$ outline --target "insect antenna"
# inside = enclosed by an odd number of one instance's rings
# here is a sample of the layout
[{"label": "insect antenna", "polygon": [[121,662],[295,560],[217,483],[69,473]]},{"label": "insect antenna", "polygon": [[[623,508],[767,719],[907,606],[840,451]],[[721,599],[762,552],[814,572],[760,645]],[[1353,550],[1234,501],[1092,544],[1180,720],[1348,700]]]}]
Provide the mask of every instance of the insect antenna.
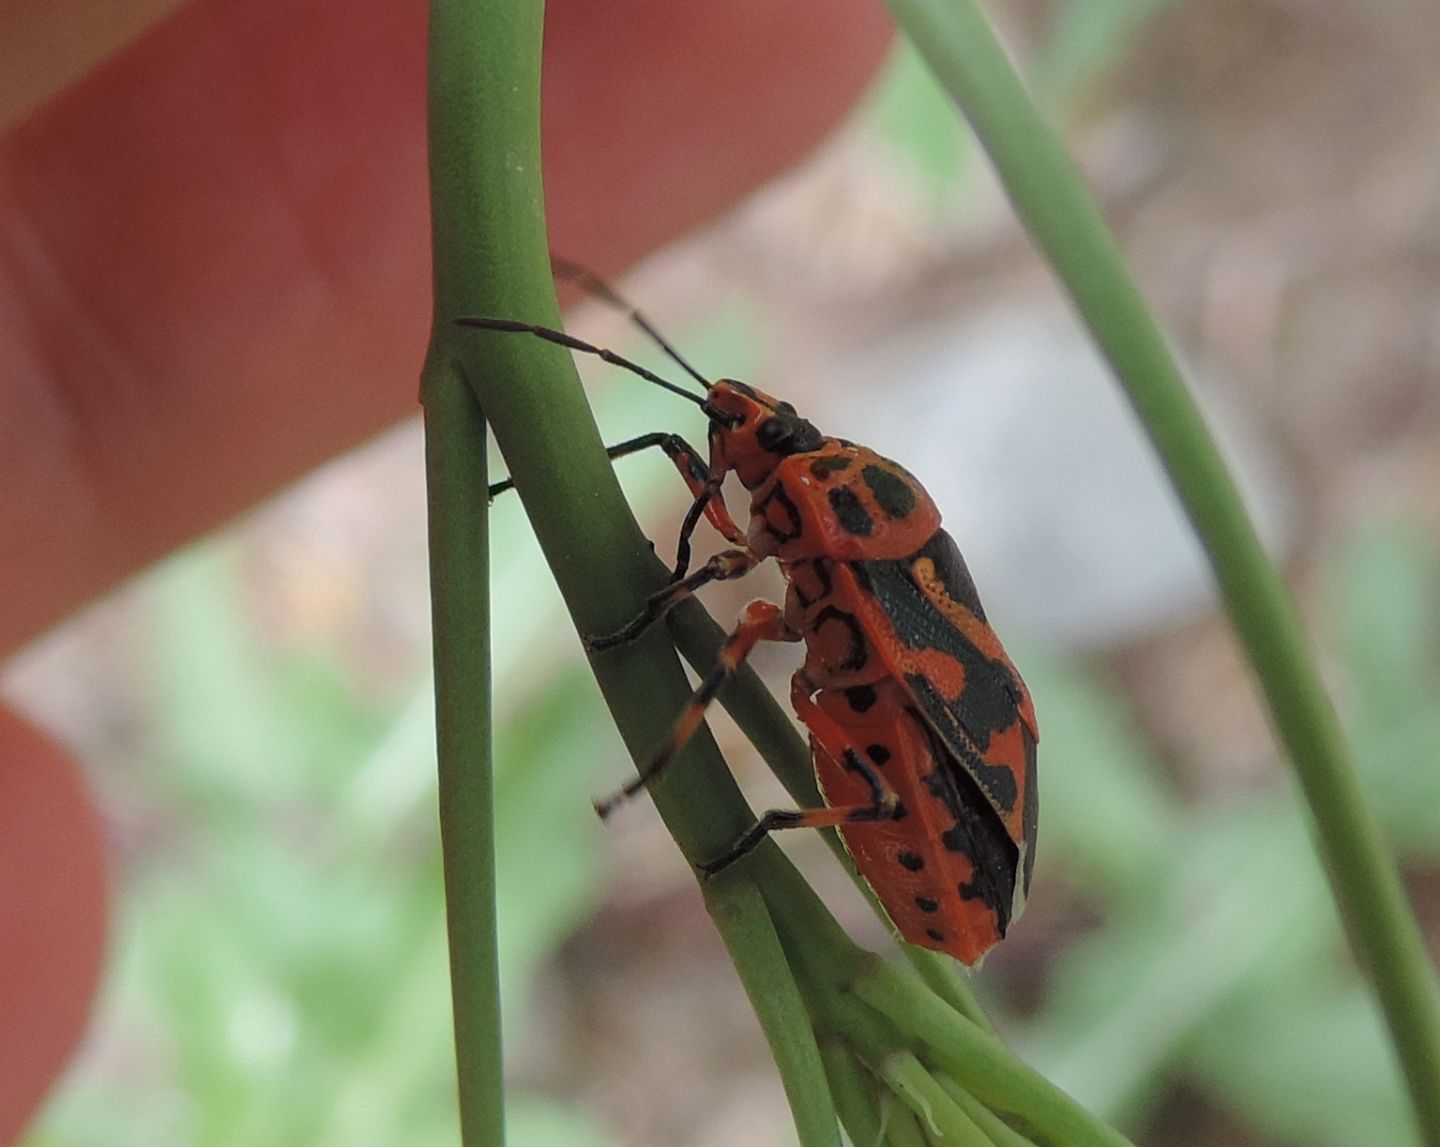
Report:
[{"label": "insect antenna", "polygon": [[695,369],[639,310],[596,274],[583,266],[560,257],[551,256],[552,270],[556,276],[572,281],[594,297],[624,313],[674,361],[693,378],[708,390],[713,383]]},{"label": "insect antenna", "polygon": [[703,405],[704,399],[685,388],[668,380],[611,350],[580,340],[562,331],[520,321],[479,316],[467,316],[454,319],[456,325],[485,330],[526,333],[577,352],[594,355],[606,362],[627,370],[650,382],[699,405]]}]

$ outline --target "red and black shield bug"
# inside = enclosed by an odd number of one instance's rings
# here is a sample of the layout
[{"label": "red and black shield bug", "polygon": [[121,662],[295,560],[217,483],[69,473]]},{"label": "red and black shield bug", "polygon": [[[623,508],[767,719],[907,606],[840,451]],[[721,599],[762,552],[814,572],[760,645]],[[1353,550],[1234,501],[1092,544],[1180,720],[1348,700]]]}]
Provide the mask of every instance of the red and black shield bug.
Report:
[{"label": "red and black shield bug", "polygon": [[[904,940],[973,964],[1004,935],[1023,907],[1032,874],[1037,823],[1036,719],[1030,695],[988,622],[967,567],[930,496],[905,469],[864,446],[823,434],[790,405],[735,379],[708,380],[680,356],[643,316],[590,273],[569,264],[556,269],[625,311],[706,391],[699,396],[604,348],[523,321],[476,317],[457,320],[467,327],[529,334],[619,365],[698,404],[708,420],[708,461],[676,434],[655,433],[610,448],[612,458],[657,445],[671,458],[695,497],[679,532],[675,577],[627,627],[587,643],[596,652],[631,640],[677,603],[710,582],[736,578],[774,557],[788,584],[783,606],[763,600],[751,602],[669,737],[635,779],[596,808],[604,817],[660,773],[700,725],[716,693],[760,641],[804,642],[806,658],[791,682],[791,702],[809,734],[815,769],[827,808],[769,811],[731,850],[701,867],[711,874],[738,860],[776,829],[834,827]],[[689,573],[691,535],[703,515],[731,545]],[[726,507],[720,488],[732,472],[750,493],[749,528],[741,531]]]}]

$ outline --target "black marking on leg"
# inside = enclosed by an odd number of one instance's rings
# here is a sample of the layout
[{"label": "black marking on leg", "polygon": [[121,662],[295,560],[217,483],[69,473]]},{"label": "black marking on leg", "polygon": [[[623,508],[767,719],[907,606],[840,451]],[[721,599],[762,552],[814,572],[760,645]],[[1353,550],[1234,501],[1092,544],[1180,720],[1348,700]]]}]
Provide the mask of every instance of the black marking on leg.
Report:
[{"label": "black marking on leg", "polygon": [[706,707],[712,702],[725,682],[734,673],[734,667],[722,664],[713,670],[701,683],[693,695],[692,704]]},{"label": "black marking on leg", "polygon": [[706,875],[713,876],[731,865],[753,850],[773,831],[804,826],[806,822],[805,813],[795,810],[772,810],[765,813],[760,820],[725,853],[711,861],[698,863],[696,867]]},{"label": "black marking on leg", "polygon": [[704,489],[697,495],[683,520],[677,541],[676,552],[676,564],[671,576],[671,584],[680,582],[685,576],[688,569],[691,556],[691,539],[699,521],[712,499],[719,497],[724,475],[709,474]]},{"label": "black marking on leg", "polygon": [[844,767],[847,771],[861,775],[869,787],[873,806],[890,816],[900,806],[894,792],[888,788],[877,773],[856,752],[847,748],[844,752]]},{"label": "black marking on leg", "polygon": [[673,581],[650,597],[641,613],[620,629],[610,634],[586,639],[586,647],[591,652],[601,652],[637,639],[647,628],[662,617],[677,603],[711,582],[727,580],[752,568],[748,562],[735,560],[745,558],[743,551],[731,550],[716,554],[701,568],[679,581]]}]

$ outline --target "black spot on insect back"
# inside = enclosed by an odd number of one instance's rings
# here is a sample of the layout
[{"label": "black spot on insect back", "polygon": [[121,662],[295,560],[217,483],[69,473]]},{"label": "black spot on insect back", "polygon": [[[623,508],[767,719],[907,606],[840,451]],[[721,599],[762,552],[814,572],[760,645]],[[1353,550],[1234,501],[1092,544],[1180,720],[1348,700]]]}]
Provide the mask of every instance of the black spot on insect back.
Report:
[{"label": "black spot on insect back", "polygon": [[896,856],[897,863],[909,871],[914,872],[922,870],[925,865],[923,857],[917,853],[909,851],[901,851]]},{"label": "black spot on insect back", "polygon": [[888,470],[871,464],[862,470],[862,478],[883,511],[893,519],[903,519],[913,511],[916,505],[916,496],[908,483]]},{"label": "black spot on insect back", "polygon": [[916,906],[923,912],[929,914],[938,912],[939,908],[939,904],[935,899],[918,895],[915,899]]},{"label": "black spot on insect back", "polygon": [[868,537],[873,533],[874,523],[857,496],[849,488],[841,486],[829,491],[828,501],[842,529],[855,536]]},{"label": "black spot on insect back", "polygon": [[877,743],[866,747],[866,753],[870,758],[873,763],[879,766],[883,766],[891,759],[891,752],[885,745]]}]

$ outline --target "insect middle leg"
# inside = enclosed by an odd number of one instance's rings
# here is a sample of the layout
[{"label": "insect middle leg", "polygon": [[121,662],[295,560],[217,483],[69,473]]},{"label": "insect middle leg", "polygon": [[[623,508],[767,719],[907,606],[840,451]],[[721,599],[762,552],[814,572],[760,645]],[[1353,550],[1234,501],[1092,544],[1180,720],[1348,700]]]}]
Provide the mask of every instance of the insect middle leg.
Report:
[{"label": "insect middle leg", "polygon": [[814,687],[802,668],[792,679],[791,700],[797,714],[809,730],[816,745],[848,770],[861,776],[871,791],[872,803],[799,810],[769,810],[725,854],[697,866],[708,875],[715,875],[752,851],[773,831],[796,828],[818,829],[902,819],[908,813],[893,790],[843,728],[813,700]]},{"label": "insect middle leg", "polygon": [[801,636],[786,624],[781,606],[758,599],[747,606],[738,625],[722,646],[716,665],[700,683],[678,718],[670,736],[635,777],[610,797],[594,803],[597,812],[604,820],[620,805],[636,796],[665,769],[701,726],[708,708],[726,682],[737,673],[756,645],[762,641],[798,642]]},{"label": "insect middle leg", "polygon": [[590,652],[600,652],[633,641],[647,628],[681,602],[691,596],[700,588],[712,582],[732,579],[745,575],[762,560],[746,548],[718,552],[693,573],[677,581],[673,581],[648,599],[642,612],[620,629],[611,634],[585,639],[585,645]]}]

